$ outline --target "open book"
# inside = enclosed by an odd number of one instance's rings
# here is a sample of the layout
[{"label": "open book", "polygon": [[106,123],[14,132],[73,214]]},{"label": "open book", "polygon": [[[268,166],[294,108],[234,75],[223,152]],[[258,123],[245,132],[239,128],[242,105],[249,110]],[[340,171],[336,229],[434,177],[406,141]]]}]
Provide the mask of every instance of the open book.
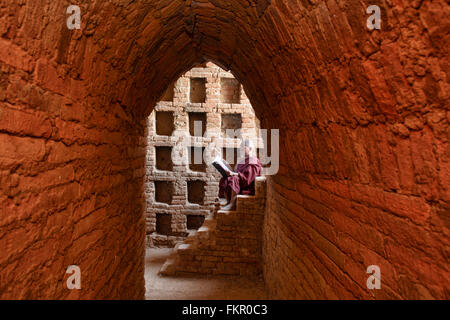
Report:
[{"label": "open book", "polygon": [[212,163],[213,166],[221,173],[224,178],[228,177],[228,171],[233,171],[230,165],[223,159],[217,156]]}]

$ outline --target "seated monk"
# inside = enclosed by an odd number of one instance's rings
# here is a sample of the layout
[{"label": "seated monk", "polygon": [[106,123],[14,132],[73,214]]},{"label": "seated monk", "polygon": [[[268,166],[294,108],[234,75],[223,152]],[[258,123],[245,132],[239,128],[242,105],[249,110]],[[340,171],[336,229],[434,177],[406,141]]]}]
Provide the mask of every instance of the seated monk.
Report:
[{"label": "seated monk", "polygon": [[236,209],[236,200],[238,194],[250,195],[255,193],[255,178],[261,174],[262,168],[260,161],[257,157],[251,156],[251,153],[254,149],[252,142],[247,139],[242,142],[244,147],[245,156],[240,162],[239,160],[235,168],[236,173],[230,170],[227,172],[228,176],[221,179],[219,185],[219,198],[226,197],[227,201],[226,205],[221,209],[224,210],[231,211]]}]

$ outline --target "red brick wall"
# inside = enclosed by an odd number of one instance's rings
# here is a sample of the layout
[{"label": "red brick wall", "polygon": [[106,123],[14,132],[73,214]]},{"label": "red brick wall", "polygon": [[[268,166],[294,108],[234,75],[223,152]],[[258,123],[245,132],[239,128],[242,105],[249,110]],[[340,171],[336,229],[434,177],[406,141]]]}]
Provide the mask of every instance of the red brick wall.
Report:
[{"label": "red brick wall", "polygon": [[[395,298],[449,298],[450,274],[448,262],[450,179],[448,88],[448,5],[444,0],[370,2],[382,6],[382,31],[369,32],[366,28],[366,5],[357,0],[299,1],[169,1],[135,2],[123,8],[108,1],[82,3],[82,30],[69,31],[65,25],[67,1],[15,2],[0,0],[0,253],[0,298],[142,298],[144,294],[143,266],[144,234],[142,187],[145,159],[144,120],[167,86],[200,59],[207,58],[231,68],[244,87],[264,128],[281,128],[281,173],[270,180],[264,251],[266,284],[273,297],[336,298]],[[69,292],[64,286],[64,272],[70,263],[81,266],[83,290]],[[365,287],[367,265],[379,263],[382,274],[382,290],[370,293]]]},{"label": "red brick wall", "polygon": [[[84,93],[75,96],[73,87],[42,76],[38,68],[32,76],[18,65],[13,66],[2,63],[0,71],[6,87],[5,96],[0,103],[0,171],[0,211],[0,275],[0,298],[142,298],[144,294],[143,274],[144,226],[142,189],[145,146],[143,126],[126,118],[120,105],[108,106],[108,110],[102,110],[101,104],[85,103]],[[65,286],[65,269],[73,263],[81,268],[82,290],[70,292]],[[4,41],[2,45],[9,45],[12,50],[19,50],[10,42]],[[49,66],[45,72],[57,74],[55,69]]]}]

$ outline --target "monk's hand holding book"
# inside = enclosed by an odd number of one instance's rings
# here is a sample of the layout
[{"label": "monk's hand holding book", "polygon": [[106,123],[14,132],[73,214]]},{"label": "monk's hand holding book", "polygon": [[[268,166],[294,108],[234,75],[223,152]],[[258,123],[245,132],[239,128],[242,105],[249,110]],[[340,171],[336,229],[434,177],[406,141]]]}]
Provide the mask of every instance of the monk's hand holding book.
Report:
[{"label": "monk's hand holding book", "polygon": [[219,157],[216,157],[213,162],[212,165],[221,173],[224,178],[231,176],[238,175],[237,173],[233,172],[230,165],[223,159]]}]

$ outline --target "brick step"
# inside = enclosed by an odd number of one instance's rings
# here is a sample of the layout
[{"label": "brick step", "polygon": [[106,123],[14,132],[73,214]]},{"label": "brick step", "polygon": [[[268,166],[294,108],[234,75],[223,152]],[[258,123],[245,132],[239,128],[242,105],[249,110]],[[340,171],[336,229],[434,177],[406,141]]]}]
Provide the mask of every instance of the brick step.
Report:
[{"label": "brick step", "polygon": [[254,206],[258,197],[254,196],[247,196],[241,195],[237,197],[236,207],[236,211],[240,211],[245,210],[250,207]]},{"label": "brick step", "polygon": [[178,255],[178,247],[184,243],[177,243],[174,247],[170,255],[169,254],[169,258],[173,257],[177,257]]},{"label": "brick step", "polygon": [[197,231],[197,235],[201,236],[206,233],[208,233],[211,229],[207,226],[201,226]]},{"label": "brick step", "polygon": [[259,198],[255,195],[238,195],[237,197],[237,201],[240,202],[252,202],[257,198]]},{"label": "brick step", "polygon": [[215,224],[213,228],[207,227],[202,226],[202,227],[198,229],[197,234],[197,246],[200,248],[211,244],[215,244],[215,237],[213,236],[215,229],[216,231],[216,227]]},{"label": "brick step", "polygon": [[177,254],[188,254],[192,253],[192,252],[195,248],[196,247],[191,244],[181,243],[174,248],[174,253]]}]

